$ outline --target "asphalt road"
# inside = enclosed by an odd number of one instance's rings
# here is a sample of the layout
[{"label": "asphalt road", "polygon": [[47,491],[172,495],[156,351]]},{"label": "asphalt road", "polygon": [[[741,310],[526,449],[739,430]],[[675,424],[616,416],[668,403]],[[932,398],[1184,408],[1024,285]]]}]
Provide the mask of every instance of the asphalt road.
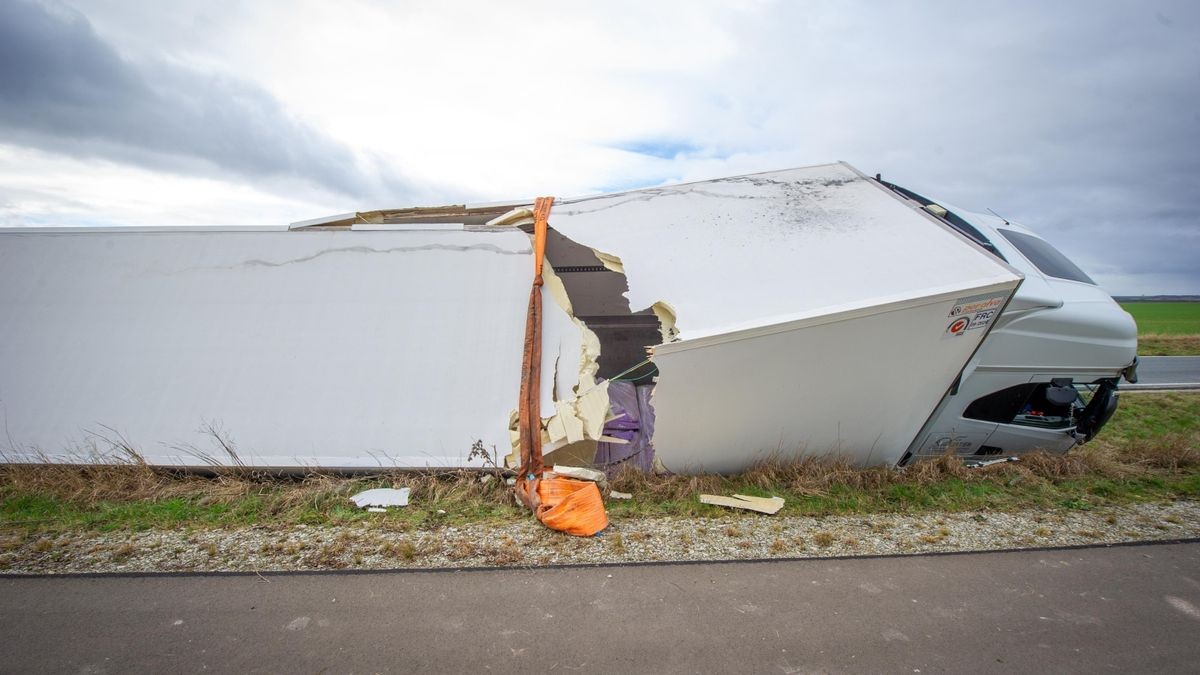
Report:
[{"label": "asphalt road", "polygon": [[[1200,387],[1200,356],[1147,356],[1140,357],[1138,369],[1139,382],[1137,386],[1179,384],[1184,384],[1193,387]],[[1138,388],[1122,382],[1121,388]]]},{"label": "asphalt road", "polygon": [[771,672],[1193,672],[1200,661],[1200,542],[1104,548],[888,558],[557,569],[247,576],[169,576],[0,579],[0,671],[15,672],[417,672]]}]

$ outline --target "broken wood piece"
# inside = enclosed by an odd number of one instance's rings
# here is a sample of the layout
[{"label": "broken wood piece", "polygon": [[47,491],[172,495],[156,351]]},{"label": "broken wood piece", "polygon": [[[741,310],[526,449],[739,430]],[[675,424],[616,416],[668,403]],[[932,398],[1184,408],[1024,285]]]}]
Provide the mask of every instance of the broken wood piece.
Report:
[{"label": "broken wood piece", "polygon": [[775,497],[767,498],[742,495],[733,495],[732,497],[719,495],[700,494],[701,503],[755,511],[770,515],[777,513],[783,506],[785,502],[784,498]]},{"label": "broken wood piece", "polygon": [[609,496],[611,499],[628,500],[632,499],[632,494],[613,490],[614,491],[610,491]]},{"label": "broken wood piece", "polygon": [[555,464],[552,470],[555,474],[563,476],[600,483],[606,482],[606,476],[603,472],[591,469],[580,467],[565,466]]}]

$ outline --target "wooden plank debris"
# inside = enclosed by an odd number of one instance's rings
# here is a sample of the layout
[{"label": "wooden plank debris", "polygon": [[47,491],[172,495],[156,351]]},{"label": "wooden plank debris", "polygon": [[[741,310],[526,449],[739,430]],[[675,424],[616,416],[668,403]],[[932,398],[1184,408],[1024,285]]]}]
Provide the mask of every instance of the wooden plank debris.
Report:
[{"label": "wooden plank debris", "polygon": [[785,499],[777,497],[767,498],[743,495],[735,495],[731,496],[700,494],[700,503],[709,504],[754,511],[770,515],[777,513],[784,505]]}]

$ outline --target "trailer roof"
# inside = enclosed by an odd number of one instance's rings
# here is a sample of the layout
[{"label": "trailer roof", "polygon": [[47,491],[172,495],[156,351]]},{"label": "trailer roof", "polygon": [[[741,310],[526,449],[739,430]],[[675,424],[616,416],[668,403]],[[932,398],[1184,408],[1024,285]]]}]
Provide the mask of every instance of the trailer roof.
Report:
[{"label": "trailer roof", "polygon": [[1020,274],[926,212],[900,198],[843,162],[562,201],[551,212],[550,226],[575,241],[619,259],[628,279],[630,307],[637,310],[665,301],[673,308],[680,339],[688,340],[801,320],[814,316],[941,294],[959,288],[1016,281]]}]

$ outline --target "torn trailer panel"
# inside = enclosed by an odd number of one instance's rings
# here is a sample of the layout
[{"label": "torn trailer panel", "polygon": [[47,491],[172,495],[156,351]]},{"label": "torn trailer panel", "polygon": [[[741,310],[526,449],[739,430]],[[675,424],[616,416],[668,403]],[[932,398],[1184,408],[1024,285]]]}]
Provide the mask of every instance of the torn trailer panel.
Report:
[{"label": "torn trailer panel", "polygon": [[[154,464],[193,466],[211,463],[300,468],[479,466],[504,460],[513,450],[525,315],[531,276],[528,212],[507,204],[360,213],[302,224],[293,230],[67,232],[23,230],[0,233],[0,394],[9,428],[5,454],[11,461],[63,458],[102,462],[127,443]],[[558,202],[551,212],[543,302],[541,429],[547,463],[578,465],[631,458],[622,446],[607,377],[632,382],[641,446],[673,471],[736,471],[766,457],[840,453],[864,463],[894,464],[990,328],[985,320],[958,331],[953,309],[970,297],[1005,303],[1021,276],[933,217],[841,163]],[[226,454],[221,440],[231,441],[238,457]]]},{"label": "torn trailer panel", "polygon": [[[187,232],[166,229],[68,233],[29,229],[0,233],[0,409],[7,428],[0,445],[7,461],[101,461],[122,459],[126,443],[152,464],[178,466],[233,464],[287,468],[460,467],[501,460],[509,445],[507,430],[519,383],[524,308],[529,291],[530,243],[522,231],[264,231],[244,228],[235,231]],[[546,380],[541,400],[548,411],[566,400],[580,373],[583,337],[559,305],[546,301],[547,373],[565,373]],[[489,456],[469,458],[473,444]],[[221,440],[229,442],[238,456],[228,454]]]}]

